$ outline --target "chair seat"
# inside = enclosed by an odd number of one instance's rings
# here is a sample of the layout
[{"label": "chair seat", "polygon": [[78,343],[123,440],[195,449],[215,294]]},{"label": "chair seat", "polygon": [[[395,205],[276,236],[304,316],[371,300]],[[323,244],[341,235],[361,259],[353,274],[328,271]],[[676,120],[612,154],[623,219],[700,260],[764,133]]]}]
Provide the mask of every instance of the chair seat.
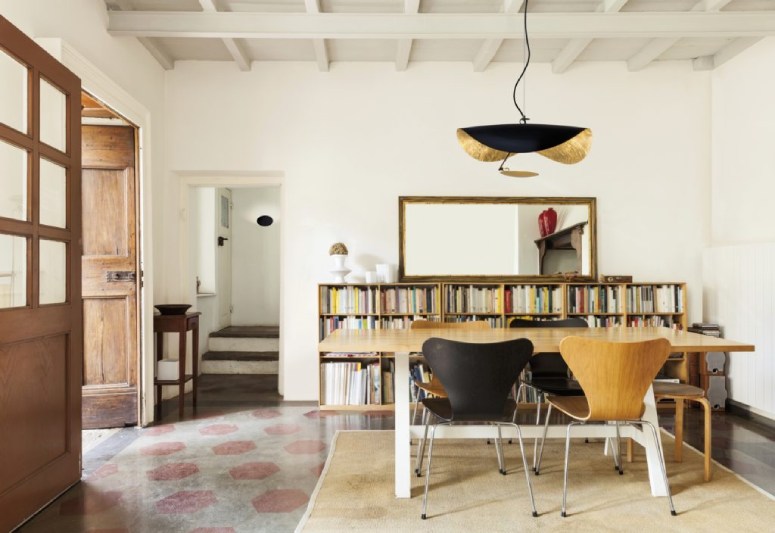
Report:
[{"label": "chair seat", "polygon": [[418,380],[414,380],[415,386],[429,394],[433,396],[443,398],[447,397],[447,394],[441,382],[436,379],[432,379],[431,381],[427,382],[420,381]]},{"label": "chair seat", "polygon": [[701,398],[705,396],[704,390],[702,388],[687,384],[681,383],[674,383],[668,382],[656,381],[652,384],[655,397],[665,397],[690,399]]},{"label": "chair seat", "polygon": [[547,393],[562,396],[583,396],[583,391],[577,381],[566,377],[545,377],[535,376],[531,379],[521,381],[527,385],[533,387]]},{"label": "chair seat", "polygon": [[584,419],[588,416],[590,411],[586,396],[557,396],[549,395],[547,400],[553,407],[574,418],[580,419]]},{"label": "chair seat", "polygon": [[[422,400],[423,405],[427,409],[440,418],[447,421],[453,420],[452,415],[452,408],[449,399],[445,397],[439,398],[426,398]],[[499,420],[494,419],[490,413],[486,415],[466,415],[464,416],[458,415],[454,417],[454,422],[463,422],[470,421],[472,422],[485,420],[494,422]],[[517,403],[510,399],[504,404],[504,410],[502,415],[503,421],[511,423],[513,413]]]}]

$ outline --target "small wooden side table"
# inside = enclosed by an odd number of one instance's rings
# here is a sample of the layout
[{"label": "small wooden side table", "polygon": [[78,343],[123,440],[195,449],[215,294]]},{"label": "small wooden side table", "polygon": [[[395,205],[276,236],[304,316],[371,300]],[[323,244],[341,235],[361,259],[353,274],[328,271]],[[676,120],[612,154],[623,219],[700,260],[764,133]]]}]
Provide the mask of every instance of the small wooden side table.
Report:
[{"label": "small wooden side table", "polygon": [[[196,409],[198,372],[198,355],[199,341],[198,336],[200,311],[177,315],[154,315],[154,332],[156,336],[156,358],[157,362],[163,358],[163,333],[179,333],[179,363],[178,380],[163,380],[155,379],[157,402],[157,419],[161,417],[162,387],[166,385],[177,385],[179,389],[179,417],[183,419],[184,407],[184,399],[185,383],[192,380],[192,405]],[[186,374],[186,339],[188,331],[192,331],[192,374]]]}]

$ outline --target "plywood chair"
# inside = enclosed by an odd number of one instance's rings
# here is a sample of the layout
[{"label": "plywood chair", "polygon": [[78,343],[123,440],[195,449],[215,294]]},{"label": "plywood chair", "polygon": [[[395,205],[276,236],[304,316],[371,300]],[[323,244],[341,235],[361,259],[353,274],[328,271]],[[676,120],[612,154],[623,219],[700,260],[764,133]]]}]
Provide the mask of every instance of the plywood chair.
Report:
[{"label": "plywood chair", "polygon": [[676,462],[682,462],[684,401],[693,401],[701,404],[704,410],[704,481],[710,481],[712,475],[711,468],[711,407],[703,389],[687,384],[656,381],[652,384],[656,400],[671,399],[675,401],[675,439],[674,458]]},{"label": "plywood chair", "polygon": [[[499,470],[502,474],[506,473],[503,455],[501,428],[504,424],[516,428],[533,516],[537,515],[520,428],[511,418],[516,401],[508,397],[512,386],[532,355],[533,345],[529,339],[518,339],[493,343],[471,343],[439,338],[429,338],[423,345],[422,352],[446,388],[447,397],[422,399],[426,412],[434,415],[428,450],[428,456],[422,512],[421,517],[426,518],[435,431],[438,426],[460,423],[485,423],[497,426],[497,435],[495,441]],[[430,418],[426,419],[426,435]]]},{"label": "plywood chair", "polygon": [[676,514],[669,488],[664,461],[655,426],[642,419],[645,409],[643,399],[656,375],[668,357],[670,350],[670,341],[661,338],[647,341],[625,343],[570,336],[560,342],[560,351],[569,368],[580,384],[586,396],[547,396],[547,402],[573,419],[567,428],[566,441],[563,496],[561,515],[566,517],[566,505],[571,428],[578,424],[614,422],[618,424],[628,424],[647,425],[650,429],[658,451],[660,465],[667,492],[671,515]]},{"label": "plywood chair", "polygon": [[[447,322],[437,322],[425,320],[414,320],[411,324],[410,329],[446,329],[469,330],[483,330],[490,329],[489,323],[485,321]],[[418,396],[419,391],[423,391],[426,396],[446,398],[446,392],[443,386],[434,373],[432,373],[430,381],[426,382],[416,379],[412,381]],[[416,475],[420,476],[422,465],[422,460],[424,453],[425,438],[423,438],[418,447],[418,453],[415,471]],[[413,422],[416,418],[418,405],[422,402],[415,396],[415,405],[412,417]],[[422,424],[426,426],[426,419],[427,413],[424,409],[423,414]]]}]

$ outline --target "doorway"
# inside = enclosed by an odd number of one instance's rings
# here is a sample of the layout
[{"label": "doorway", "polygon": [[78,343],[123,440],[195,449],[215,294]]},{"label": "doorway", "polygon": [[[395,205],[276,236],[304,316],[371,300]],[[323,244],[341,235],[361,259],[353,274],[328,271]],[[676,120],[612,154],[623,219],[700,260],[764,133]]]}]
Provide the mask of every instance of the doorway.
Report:
[{"label": "doorway", "polygon": [[280,350],[280,313],[282,198],[281,175],[233,176],[228,175],[215,177],[181,176],[181,205],[186,216],[186,227],[181,229],[181,272],[190,282],[185,291],[196,303],[196,310],[202,313],[200,320],[200,391],[218,397],[229,390],[232,379],[235,387],[261,381],[262,387],[274,379],[273,389],[278,390]]}]

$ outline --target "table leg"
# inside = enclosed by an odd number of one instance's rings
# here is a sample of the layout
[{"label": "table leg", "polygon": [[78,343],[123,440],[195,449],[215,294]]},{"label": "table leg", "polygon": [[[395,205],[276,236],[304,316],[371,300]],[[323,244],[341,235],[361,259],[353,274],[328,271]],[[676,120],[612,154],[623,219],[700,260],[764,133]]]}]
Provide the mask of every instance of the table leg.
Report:
[{"label": "table leg", "polygon": [[192,405],[195,411],[197,403],[197,393],[198,371],[198,352],[199,348],[198,325],[196,325],[192,331],[192,370],[193,374],[192,383]]},{"label": "table leg", "polygon": [[394,396],[395,404],[395,494],[397,498],[411,498],[410,470],[411,472],[409,417],[409,352],[395,352]]},{"label": "table leg", "polygon": [[[161,385],[156,385],[156,413],[155,418],[157,421],[161,419],[162,403],[163,398],[162,393],[163,389]],[[163,357],[163,334],[160,332],[156,332],[156,362],[160,361]],[[158,379],[158,364],[155,370]]]},{"label": "table leg", "polygon": [[655,444],[653,437],[652,439],[650,430],[644,428],[644,436],[643,443],[645,448],[648,467],[651,490],[653,496],[667,496],[667,489],[664,483],[659,462],[659,455],[656,446],[662,449],[661,436],[658,421],[656,402],[653,392],[653,388],[650,386],[644,398],[645,410],[642,419],[653,424],[656,430],[657,440]]},{"label": "table leg", "polygon": [[186,359],[186,342],[187,332],[184,330],[179,333],[179,417],[182,421],[184,414],[184,403],[185,381]]}]

